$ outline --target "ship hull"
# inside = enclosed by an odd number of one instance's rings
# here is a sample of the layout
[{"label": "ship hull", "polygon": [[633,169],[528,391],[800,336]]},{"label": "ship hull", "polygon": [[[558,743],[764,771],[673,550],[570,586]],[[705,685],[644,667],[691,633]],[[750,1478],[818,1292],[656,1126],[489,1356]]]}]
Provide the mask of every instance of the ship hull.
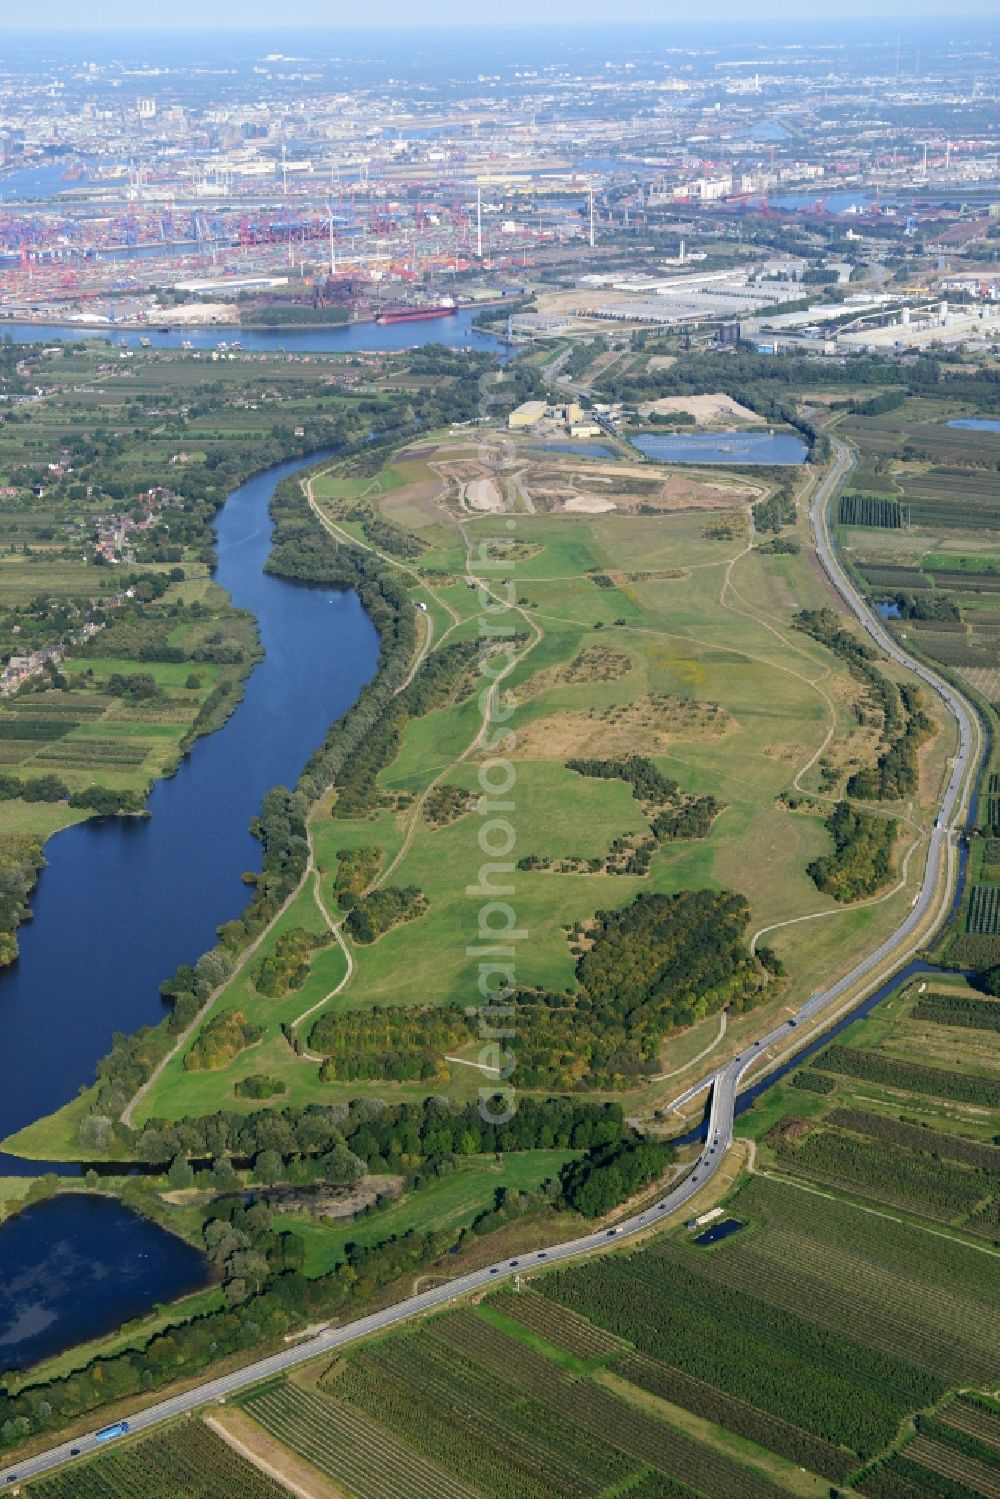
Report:
[{"label": "ship hull", "polygon": [[445,317],[453,315],[457,312],[458,308],[454,305],[423,308],[412,308],[388,309],[376,314],[375,321],[380,324],[390,324],[413,321],[420,321]]}]

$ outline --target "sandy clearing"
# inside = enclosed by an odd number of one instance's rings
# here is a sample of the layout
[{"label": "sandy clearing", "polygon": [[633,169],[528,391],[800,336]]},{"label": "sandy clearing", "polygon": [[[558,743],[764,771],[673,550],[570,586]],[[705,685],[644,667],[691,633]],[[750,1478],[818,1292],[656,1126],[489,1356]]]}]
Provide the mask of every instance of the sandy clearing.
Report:
[{"label": "sandy clearing", "polygon": [[565,511],[570,512],[593,514],[602,513],[616,510],[617,506],[614,501],[603,495],[583,494],[577,494],[565,500],[563,507]]},{"label": "sandy clearing", "polygon": [[709,394],[671,397],[665,397],[639,406],[641,414],[656,413],[685,412],[693,416],[699,425],[738,421],[763,426],[763,418],[725,393],[718,392]]},{"label": "sandy clearing", "polygon": [[468,484],[465,491],[466,504],[472,509],[482,512],[497,512],[503,510],[503,501],[499,489],[492,478],[481,478],[473,481]]}]

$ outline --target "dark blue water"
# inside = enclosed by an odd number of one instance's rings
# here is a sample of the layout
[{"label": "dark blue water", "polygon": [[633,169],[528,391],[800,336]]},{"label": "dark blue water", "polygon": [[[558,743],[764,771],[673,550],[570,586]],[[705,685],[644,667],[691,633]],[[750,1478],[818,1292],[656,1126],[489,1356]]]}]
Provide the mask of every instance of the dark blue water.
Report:
[{"label": "dark blue water", "polygon": [[701,1246],[707,1246],[723,1240],[742,1230],[746,1224],[734,1219],[726,1219],[713,1225],[693,1240],[694,1244]]},{"label": "dark blue water", "polygon": [[564,442],[534,443],[531,445],[533,450],[552,451],[568,456],[604,458],[614,458],[615,450],[609,446],[594,442],[581,441],[577,442],[568,441]]},{"label": "dark blue water", "polygon": [[763,464],[794,465],[804,463],[808,455],[807,444],[799,437],[790,433],[753,432],[749,433],[708,433],[671,435],[643,434],[632,439],[633,445],[649,458],[661,463],[756,465]]},{"label": "dark blue water", "polygon": [[149,1311],[156,1302],[173,1300],[207,1284],[207,1263],[201,1254],[187,1243],[145,1221],[113,1199],[79,1193],[54,1199],[24,1209],[2,1229],[2,1272],[0,1276],[0,1371],[25,1368],[74,1344],[116,1330],[120,1324]]},{"label": "dark blue water", "polygon": [[[108,1050],[114,1030],[131,1032],[163,1015],[158,986],[183,961],[192,961],[215,943],[216,926],[238,915],[248,899],[241,871],[260,868],[260,846],[247,831],[266,791],[276,783],[292,784],[331,723],[351,705],[377,665],[377,635],[355,593],[303,587],[263,574],[272,532],[267,507],[276,482],[312,459],[281,464],[235,490],[218,516],[218,581],[231,592],[234,603],[258,617],[266,656],[249,677],[243,702],[221,731],[197,742],[172,779],[158,783],[150,796],[150,820],[122,819],[86,822],[56,835],[47,845],[47,863],[33,901],[35,919],[20,928],[20,961],[0,975],[0,1051],[5,1068],[0,1098],[0,1138],[72,1099],[80,1083],[92,1081],[95,1061]],[[16,1163],[0,1159],[0,1172],[20,1169]]]},{"label": "dark blue water", "polygon": [[153,348],[179,348],[187,341],[196,350],[216,350],[221,343],[240,343],[244,351],[334,352],[396,351],[436,342],[448,347],[469,348],[498,355],[504,347],[494,336],[473,329],[472,322],[479,310],[468,309],[428,322],[388,324],[361,323],[310,328],[249,329],[224,325],[191,329],[172,328],[170,332],[160,332],[154,327],[128,327],[22,323],[0,319],[0,334],[25,343],[104,339],[116,347],[122,341],[131,349],[140,348],[140,339],[148,339]]},{"label": "dark blue water", "polygon": [[953,419],[948,421],[947,426],[954,428],[982,431],[1000,432],[1000,420],[996,419]]}]

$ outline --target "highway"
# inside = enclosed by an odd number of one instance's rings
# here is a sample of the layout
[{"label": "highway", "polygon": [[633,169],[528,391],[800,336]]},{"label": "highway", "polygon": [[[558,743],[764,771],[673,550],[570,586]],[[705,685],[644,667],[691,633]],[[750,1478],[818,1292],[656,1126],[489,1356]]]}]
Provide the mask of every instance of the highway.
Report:
[{"label": "highway", "polygon": [[[959,728],[959,748],[932,832],[920,892],[905,919],[890,937],[827,989],[812,995],[795,1015],[752,1044],[717,1071],[701,1079],[674,1100],[674,1109],[712,1087],[707,1139],[688,1175],[655,1203],[620,1224],[474,1271],[341,1327],[326,1329],[277,1353],[129,1416],[130,1432],[141,1432],[321,1355],[328,1354],[505,1279],[620,1242],[650,1229],[658,1220],[684,1206],[716,1174],[732,1141],[736,1097],[744,1076],[776,1042],[788,1042],[802,1023],[811,1021],[868,980],[869,992],[926,941],[929,929],[947,913],[955,859],[954,828],[962,818],[966,778],[977,757],[981,730],[972,710],[950,684],[902,650],[851,583],[838,560],[828,531],[826,512],[831,496],[855,462],[848,447],[834,438],[834,465],[815,490],[811,516],[819,560],[838,593],[881,651],[918,676],[950,708]],[[0,1470],[0,1483],[11,1484],[34,1477],[97,1447],[95,1430]]]}]

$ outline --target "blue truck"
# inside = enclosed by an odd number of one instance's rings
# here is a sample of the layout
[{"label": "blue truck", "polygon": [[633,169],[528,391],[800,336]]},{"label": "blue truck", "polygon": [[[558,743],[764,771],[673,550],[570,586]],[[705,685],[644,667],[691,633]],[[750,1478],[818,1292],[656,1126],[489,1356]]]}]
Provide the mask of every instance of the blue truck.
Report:
[{"label": "blue truck", "polygon": [[123,1419],[96,1432],[95,1441],[100,1444],[108,1442],[129,1432],[129,1422]]}]

